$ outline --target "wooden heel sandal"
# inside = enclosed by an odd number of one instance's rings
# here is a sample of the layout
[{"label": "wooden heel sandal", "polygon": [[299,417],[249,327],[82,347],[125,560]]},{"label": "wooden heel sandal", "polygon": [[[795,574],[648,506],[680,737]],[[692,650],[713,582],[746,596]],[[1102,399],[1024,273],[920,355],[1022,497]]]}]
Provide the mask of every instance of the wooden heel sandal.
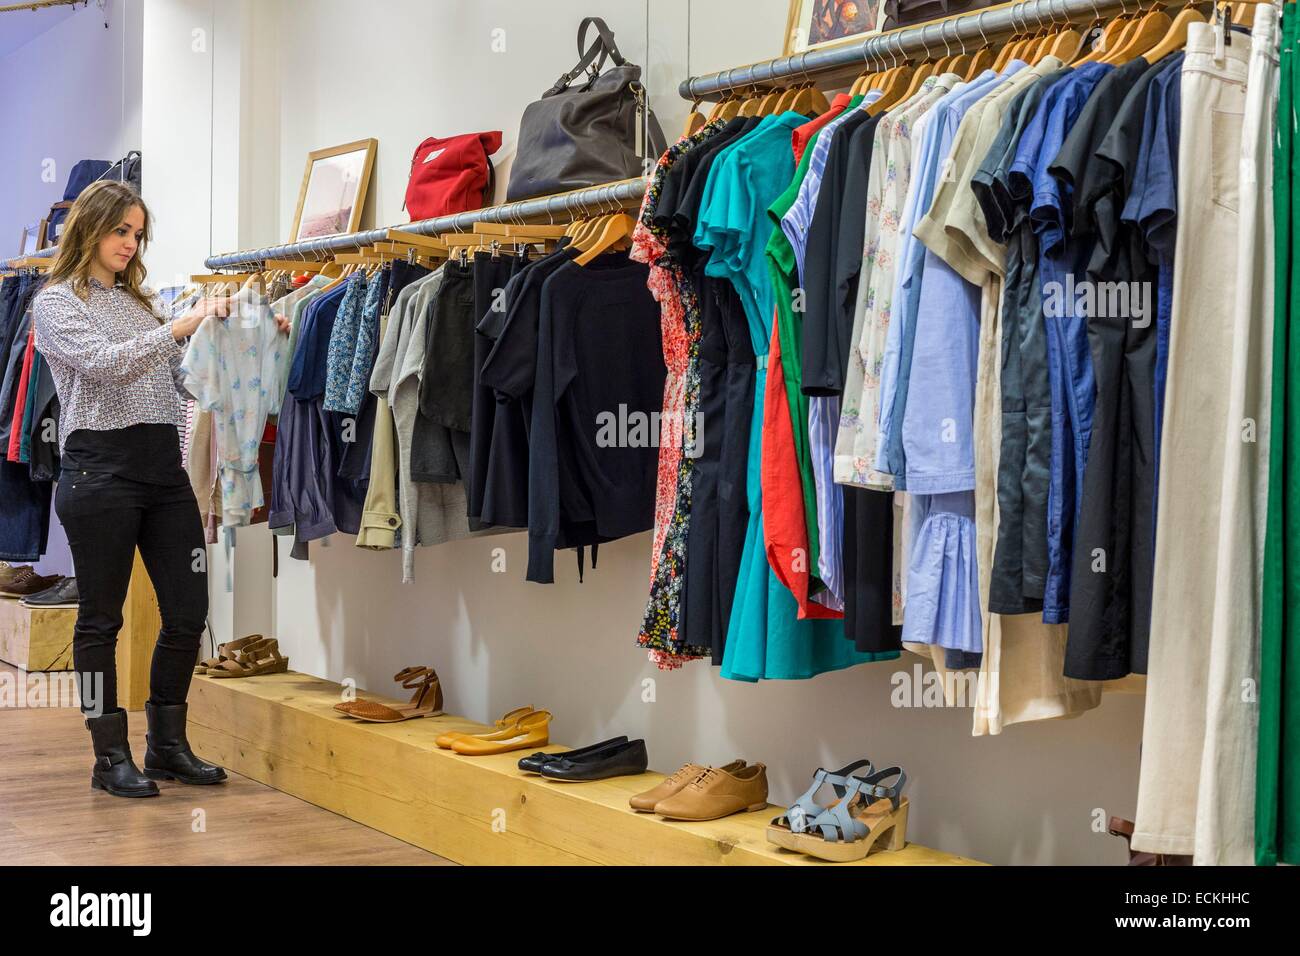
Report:
[{"label": "wooden heel sandal", "polygon": [[[906,828],[909,804],[902,792],[907,777],[900,767],[892,767],[863,778],[849,778],[847,793],[838,803],[812,820],[806,833],[792,835],[793,847],[808,855],[834,862],[845,862],[864,859],[881,836],[890,832],[889,850],[900,850],[906,845]],[[898,782],[885,787],[881,781],[896,777]]]},{"label": "wooden heel sandal", "polygon": [[403,688],[416,690],[409,704],[393,707],[370,700],[361,700],[341,702],[334,705],[334,709],[347,716],[370,722],[399,722],[409,719],[443,715],[443,697],[438,676],[433,668],[425,666],[411,666],[400,671],[393,677]]},{"label": "wooden heel sandal", "polygon": [[[795,801],[785,813],[772,820],[767,830],[767,838],[769,842],[787,849],[797,849],[794,837],[808,832],[813,821],[845,796],[851,783],[868,777],[875,772],[870,760],[865,758],[837,770],[829,771],[823,768],[818,769],[808,790]],[[829,785],[834,795],[830,803],[823,803],[815,798],[820,790]],[[859,777],[854,775],[859,771],[863,771]]]}]

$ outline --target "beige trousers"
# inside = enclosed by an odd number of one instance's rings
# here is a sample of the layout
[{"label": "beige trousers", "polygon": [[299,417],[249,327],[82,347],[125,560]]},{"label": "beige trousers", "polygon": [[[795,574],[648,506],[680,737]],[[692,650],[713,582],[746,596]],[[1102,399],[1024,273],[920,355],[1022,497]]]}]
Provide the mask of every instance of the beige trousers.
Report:
[{"label": "beige trousers", "polygon": [[[1247,517],[1241,511],[1242,456],[1259,454],[1242,446],[1242,417],[1259,396],[1244,393],[1242,375],[1259,380],[1269,373],[1260,363],[1260,341],[1251,317],[1238,311],[1250,294],[1242,289],[1242,255],[1262,255],[1265,251],[1238,241],[1243,218],[1241,168],[1251,42],[1240,34],[1216,52],[1214,27],[1199,22],[1190,26],[1181,83],[1177,243],[1160,469],[1148,679],[1134,850],[1191,855],[1196,849],[1198,805],[1204,753],[1225,757],[1226,737],[1211,743],[1206,718],[1210,699],[1226,724],[1238,724],[1226,711],[1242,705],[1228,698],[1227,654],[1213,667],[1216,627],[1237,631],[1221,637],[1250,643],[1254,638],[1230,604],[1255,605],[1254,569],[1230,567],[1255,532],[1225,527]],[[1206,811],[1244,813],[1235,800],[1230,807]],[[1271,11],[1262,5],[1256,12],[1266,20]],[[1246,209],[1247,232],[1255,211]],[[1262,533],[1262,501],[1257,519]],[[1226,541],[1231,553],[1219,554]]]}]

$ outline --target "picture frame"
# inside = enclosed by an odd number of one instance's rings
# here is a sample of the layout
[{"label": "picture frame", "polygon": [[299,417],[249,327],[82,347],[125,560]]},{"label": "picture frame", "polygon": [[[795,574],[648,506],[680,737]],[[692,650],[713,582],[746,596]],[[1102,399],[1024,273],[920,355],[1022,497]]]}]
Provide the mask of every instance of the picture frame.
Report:
[{"label": "picture frame", "polygon": [[31,255],[42,248],[43,228],[44,223],[39,221],[25,226],[19,248],[19,256],[26,256]]},{"label": "picture frame", "polygon": [[368,138],[341,145],[314,150],[308,154],[289,240],[293,242],[358,231],[377,147],[377,139]]},{"label": "picture frame", "polygon": [[784,57],[882,33],[885,16],[884,0],[790,0],[783,51]]}]

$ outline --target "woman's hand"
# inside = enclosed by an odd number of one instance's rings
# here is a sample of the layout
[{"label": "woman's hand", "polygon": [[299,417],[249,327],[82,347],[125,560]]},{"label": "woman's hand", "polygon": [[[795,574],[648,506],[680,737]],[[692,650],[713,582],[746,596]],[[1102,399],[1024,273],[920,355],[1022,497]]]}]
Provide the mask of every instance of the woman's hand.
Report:
[{"label": "woman's hand", "polygon": [[292,321],[288,316],[282,313],[275,313],[275,319],[279,332],[287,336],[290,334],[292,327]]},{"label": "woman's hand", "polygon": [[171,330],[173,338],[178,342],[192,335],[207,317],[213,315],[223,318],[229,314],[229,305],[227,298],[208,297],[199,301],[184,315],[172,321]]}]

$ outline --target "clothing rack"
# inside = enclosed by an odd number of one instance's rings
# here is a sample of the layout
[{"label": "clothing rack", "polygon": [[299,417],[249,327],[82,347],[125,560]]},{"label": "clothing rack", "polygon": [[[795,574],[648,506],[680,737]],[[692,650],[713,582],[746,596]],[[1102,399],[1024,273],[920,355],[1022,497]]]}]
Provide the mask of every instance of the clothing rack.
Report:
[{"label": "clothing rack", "polygon": [[[971,51],[1012,34],[1067,20],[1074,22],[1096,20],[1109,13],[1136,12],[1139,4],[1116,0],[1025,0],[1014,3],[874,35],[857,42],[817,49],[686,79],[679,86],[680,97],[691,101],[711,100],[736,89],[777,85],[793,80],[827,79],[857,74],[868,64],[890,66],[920,54],[928,56],[945,51],[954,52]],[[1164,6],[1181,5],[1182,0],[1159,0]]]},{"label": "clothing rack", "polygon": [[16,256],[6,259],[0,259],[0,272],[10,272],[15,271],[21,268],[17,263],[26,259],[54,257],[58,251],[58,246],[53,246],[39,251],[24,255]]},{"label": "clothing rack", "polygon": [[530,220],[557,221],[556,217],[572,218],[574,214],[601,210],[614,211],[641,202],[647,183],[643,178],[634,178],[578,190],[398,225],[213,256],[205,260],[205,267],[215,270],[258,263],[273,258],[315,258],[342,250],[359,248],[388,239],[390,228],[427,236],[450,231],[463,231],[478,222],[522,224]]}]

